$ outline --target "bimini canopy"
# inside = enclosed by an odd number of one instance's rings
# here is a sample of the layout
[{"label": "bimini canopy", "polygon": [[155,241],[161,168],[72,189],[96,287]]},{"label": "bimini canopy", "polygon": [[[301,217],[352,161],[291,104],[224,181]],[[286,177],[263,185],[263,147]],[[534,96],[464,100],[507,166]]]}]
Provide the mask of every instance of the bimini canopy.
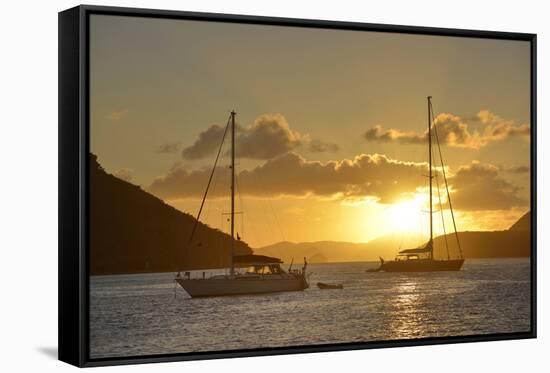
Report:
[{"label": "bimini canopy", "polygon": [[414,254],[429,253],[432,251],[432,246],[431,242],[427,242],[425,246],[418,248],[402,250],[399,253],[399,254],[406,255]]},{"label": "bimini canopy", "polygon": [[278,264],[283,263],[281,259],[262,255],[248,254],[250,255],[242,255],[234,257],[234,264],[240,266],[263,265],[274,264]]}]

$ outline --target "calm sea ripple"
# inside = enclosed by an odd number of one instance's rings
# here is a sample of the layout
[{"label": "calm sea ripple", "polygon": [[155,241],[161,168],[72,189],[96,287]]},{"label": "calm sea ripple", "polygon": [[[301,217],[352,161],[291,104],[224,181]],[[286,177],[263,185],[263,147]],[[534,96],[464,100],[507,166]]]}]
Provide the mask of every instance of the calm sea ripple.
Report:
[{"label": "calm sea ripple", "polygon": [[[263,295],[190,299],[180,287],[174,288],[173,273],[106,276],[91,277],[90,300],[90,354],[92,358],[145,355],[321,344],[499,333],[508,332],[525,332],[530,330],[530,259],[491,259],[487,260],[467,260],[462,271],[433,273],[366,273],[365,269],[375,267],[376,263],[345,263],[313,264],[309,266],[311,287],[305,291]],[[341,283],[345,286],[343,290],[319,290],[315,285],[318,281]]]}]

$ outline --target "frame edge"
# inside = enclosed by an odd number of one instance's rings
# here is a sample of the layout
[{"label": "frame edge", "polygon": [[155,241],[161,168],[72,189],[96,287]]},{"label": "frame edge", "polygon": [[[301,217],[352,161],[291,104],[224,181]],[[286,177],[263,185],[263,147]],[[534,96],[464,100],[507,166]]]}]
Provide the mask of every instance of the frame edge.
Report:
[{"label": "frame edge", "polygon": [[[231,358],[339,351],[365,349],[479,342],[536,338],[536,168],[536,34],[479,30],[451,29],[447,28],[360,23],[353,22],[210,13],[188,12],[184,11],[81,5],[59,13],[59,227],[59,317],[59,360],[80,367],[85,367]],[[87,189],[86,181],[87,165],[84,145],[87,141],[86,124],[87,111],[85,104],[87,99],[85,66],[87,57],[84,52],[88,46],[85,18],[87,14],[100,14],[104,12],[132,16],[155,16],[165,18],[196,19],[213,21],[343,29],[368,29],[374,31],[516,40],[531,41],[531,55],[533,59],[531,64],[532,190],[532,215],[531,219],[532,251],[532,327],[530,332],[495,336],[481,336],[402,341],[388,341],[389,345],[384,343],[371,343],[352,345],[339,344],[335,346],[292,346],[281,349],[256,351],[250,350],[215,352],[204,354],[176,354],[172,356],[152,356],[97,359],[90,359],[87,355],[87,333],[85,320],[87,309],[85,280],[87,261],[85,235],[85,221],[83,198]]]},{"label": "frame edge", "polygon": [[58,238],[58,359],[71,365],[84,366],[83,351],[81,342],[82,330],[80,321],[82,307],[80,281],[81,274],[80,267],[81,258],[80,231],[80,167],[79,156],[81,149],[79,140],[81,107],[80,102],[81,85],[80,80],[81,73],[80,56],[80,21],[81,7],[75,7],[58,13]]}]

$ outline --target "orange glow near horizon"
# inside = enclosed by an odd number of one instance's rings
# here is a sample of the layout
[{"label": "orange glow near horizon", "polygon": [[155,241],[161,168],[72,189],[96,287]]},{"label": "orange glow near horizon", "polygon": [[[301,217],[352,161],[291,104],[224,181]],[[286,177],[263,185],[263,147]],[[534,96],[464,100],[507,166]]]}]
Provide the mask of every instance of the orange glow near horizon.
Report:
[{"label": "orange glow near horizon", "polygon": [[[422,238],[428,238],[428,196],[422,191],[418,191],[412,198],[400,200],[392,204],[383,204],[373,201],[367,201],[359,203],[344,203],[332,200],[320,200],[313,198],[248,199],[242,209],[239,204],[237,210],[244,210],[244,215],[238,215],[236,219],[236,228],[243,240],[253,247],[260,247],[283,241],[299,242],[336,241],[363,243],[383,236],[394,235]],[[498,210],[482,212],[456,211],[458,231],[502,230],[507,229],[527,211],[523,209],[514,209],[507,211]],[[228,211],[229,199],[217,199],[206,203],[201,220],[209,226],[228,233],[228,223],[221,218],[221,213]],[[166,201],[176,208],[195,216],[201,201],[194,199]],[[434,217],[434,236],[443,235],[440,212],[435,212]],[[449,211],[445,209],[444,214],[447,233],[453,228]],[[438,211],[439,207],[434,197],[434,211]]]}]

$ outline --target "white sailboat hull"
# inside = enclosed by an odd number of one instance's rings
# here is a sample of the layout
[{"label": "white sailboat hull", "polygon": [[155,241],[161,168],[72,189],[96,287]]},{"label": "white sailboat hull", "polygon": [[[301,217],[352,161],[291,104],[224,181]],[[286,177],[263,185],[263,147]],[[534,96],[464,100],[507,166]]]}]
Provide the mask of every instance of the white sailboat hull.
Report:
[{"label": "white sailboat hull", "polygon": [[286,274],[255,276],[240,275],[242,276],[217,276],[206,279],[190,279],[176,278],[176,282],[192,297],[200,297],[223,296],[255,294],[297,291],[302,291],[308,287],[304,274]]}]

